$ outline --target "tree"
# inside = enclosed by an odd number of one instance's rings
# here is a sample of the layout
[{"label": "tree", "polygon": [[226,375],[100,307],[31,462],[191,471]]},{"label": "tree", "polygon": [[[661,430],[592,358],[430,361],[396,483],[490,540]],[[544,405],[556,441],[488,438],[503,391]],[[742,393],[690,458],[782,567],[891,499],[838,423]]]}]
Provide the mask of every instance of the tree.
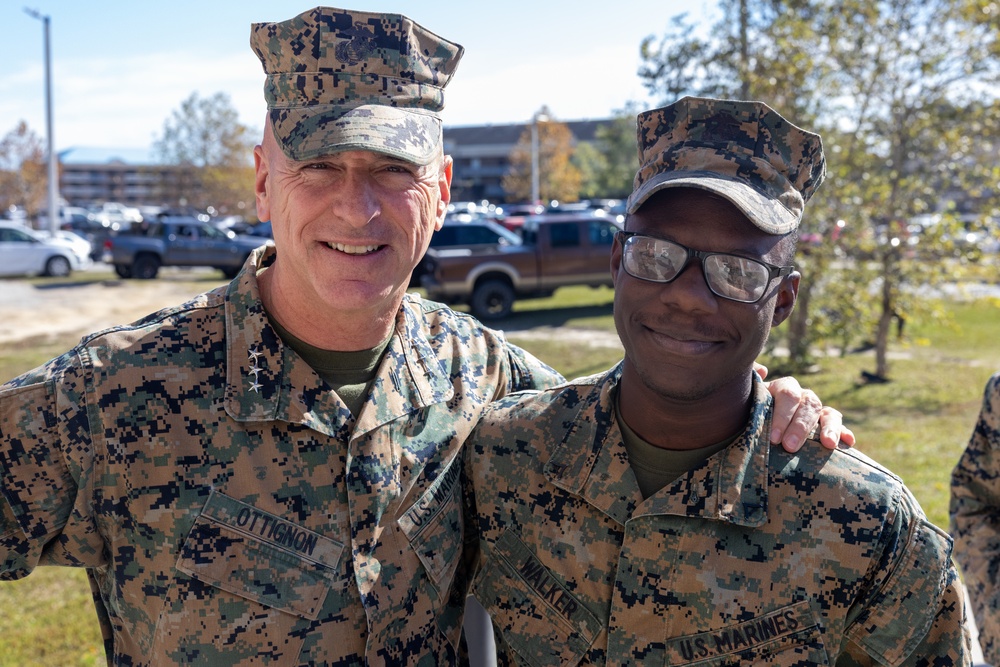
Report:
[{"label": "tree", "polygon": [[154,150],[164,163],[188,167],[197,173],[200,187],[194,189],[188,198],[189,203],[199,208],[213,207],[221,212],[237,212],[252,207],[254,198],[252,156],[257,134],[249,127],[239,122],[238,115],[228,96],[220,92],[208,98],[201,98],[196,91],[180,105],[164,123],[162,136],[154,142]]},{"label": "tree", "polygon": [[634,177],[639,166],[637,154],[636,135],[636,117],[638,110],[633,103],[620,110],[608,124],[603,124],[596,129],[594,142],[582,142],[577,145],[573,158],[573,162],[581,172],[581,196],[588,198],[625,198],[630,194]]},{"label": "tree", "polygon": [[30,219],[34,218],[46,206],[47,178],[46,156],[43,142],[28,126],[26,122],[20,121],[17,126],[0,140],[0,211],[6,211],[12,206],[22,206]]},{"label": "tree", "polygon": [[[799,258],[809,268],[789,330],[793,367],[805,365],[818,332],[845,331],[829,322],[855,322],[855,326],[869,326],[876,352],[875,376],[888,376],[887,346],[892,327],[928,309],[925,286],[953,277],[971,257],[955,240],[958,220],[953,207],[978,190],[978,205],[988,207],[996,197],[995,152],[978,150],[967,140],[971,127],[980,130],[973,140],[996,146],[997,88],[1000,58],[997,4],[978,0],[722,0],[723,17],[706,37],[698,37],[679,19],[658,47],[652,37],[642,43],[644,66],[640,72],[650,89],[672,98],[685,93],[763,99],[799,125],[817,129],[825,138],[829,177],[808,210],[801,232],[825,239],[824,244]],[[931,213],[942,222],[921,232],[916,246],[909,242],[914,220]],[[839,284],[854,283],[851,290],[831,289],[812,277],[836,274]],[[834,268],[833,229],[844,231],[836,245],[845,254]],[[868,294],[873,308],[858,308],[858,294]]]},{"label": "tree", "polygon": [[[555,200],[562,202],[578,201],[582,176],[579,168],[571,161],[574,151],[574,136],[567,125],[554,119],[547,107],[543,107],[535,116],[548,119],[537,121],[539,190],[539,198],[543,203]],[[510,154],[508,171],[504,176],[502,182],[508,201],[529,201],[532,196],[532,128],[529,124],[524,130]]]}]

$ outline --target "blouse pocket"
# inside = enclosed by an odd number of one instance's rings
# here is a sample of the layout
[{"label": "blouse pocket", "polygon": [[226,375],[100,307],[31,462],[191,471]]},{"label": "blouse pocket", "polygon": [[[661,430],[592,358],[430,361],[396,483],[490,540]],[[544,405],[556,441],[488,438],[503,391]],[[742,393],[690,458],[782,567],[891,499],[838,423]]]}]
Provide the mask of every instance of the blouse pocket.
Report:
[{"label": "blouse pocket", "polygon": [[536,667],[577,664],[604,628],[601,622],[573,593],[557,573],[549,570],[515,534],[508,529],[495,543],[486,563],[477,574],[473,584],[473,592],[490,614],[496,630],[518,657],[519,662]]},{"label": "blouse pocket", "polygon": [[191,578],[179,577],[171,588],[156,629],[155,652],[178,660],[217,665],[239,664],[248,657],[261,660],[299,655],[304,635],[294,632],[297,625],[317,620],[330,591],[344,591],[349,581],[340,571],[344,545],[279,517],[215,491],[204,507],[180,549],[175,569]]},{"label": "blouse pocket", "polygon": [[453,655],[459,650],[465,597],[468,574],[459,570],[463,564],[464,522],[461,500],[460,461],[451,464],[447,470],[437,476],[429,488],[399,517],[397,524],[419,562],[422,573],[414,581],[413,585],[421,588],[415,597],[420,601],[413,609],[412,617],[428,616],[435,630],[420,630],[421,638],[396,638],[416,645],[425,642],[439,646],[430,650],[434,655],[442,656],[444,650]]},{"label": "blouse pocket", "polygon": [[439,593],[446,595],[450,588],[461,559],[464,525],[461,501],[460,460],[452,463],[398,520],[399,526]]}]

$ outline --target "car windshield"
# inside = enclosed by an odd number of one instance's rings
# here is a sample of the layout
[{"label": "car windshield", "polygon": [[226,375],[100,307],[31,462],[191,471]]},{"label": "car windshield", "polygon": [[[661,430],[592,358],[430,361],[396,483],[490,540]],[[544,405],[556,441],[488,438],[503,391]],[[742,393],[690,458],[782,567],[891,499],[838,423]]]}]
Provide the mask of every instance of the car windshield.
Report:
[{"label": "car windshield", "polygon": [[503,227],[490,221],[470,219],[464,213],[447,219],[441,229],[433,234],[430,245],[434,247],[464,246],[486,244],[495,244],[518,245],[522,243],[518,235]]},{"label": "car windshield", "polygon": [[11,243],[34,243],[40,240],[27,230],[16,229],[3,226],[0,230],[0,241]]},{"label": "car windshield", "polygon": [[202,237],[211,238],[219,240],[229,240],[229,235],[222,231],[210,225],[199,225],[199,231]]},{"label": "car windshield", "polygon": [[507,240],[510,245],[519,245],[523,242],[520,236],[504,227],[497,225],[491,225],[503,238]]}]

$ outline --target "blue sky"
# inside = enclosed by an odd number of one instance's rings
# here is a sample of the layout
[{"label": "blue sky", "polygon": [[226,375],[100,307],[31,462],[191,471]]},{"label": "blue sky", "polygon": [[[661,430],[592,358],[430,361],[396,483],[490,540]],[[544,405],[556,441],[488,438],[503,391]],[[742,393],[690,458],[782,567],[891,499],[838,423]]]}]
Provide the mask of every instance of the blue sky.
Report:
[{"label": "blue sky", "polygon": [[[221,91],[229,95],[243,123],[260,128],[264,115],[262,69],[249,47],[250,22],[283,20],[319,4],[273,0],[200,0],[124,0],[0,0],[0,23],[5,29],[0,51],[0,137],[24,119],[39,136],[45,137],[43,23],[24,12],[26,6],[51,17],[55,147],[59,152],[73,147],[90,147],[147,149],[173,110],[194,91],[205,97]],[[662,36],[672,16],[686,11],[695,18],[706,4],[674,0],[479,1],[351,0],[347,8],[400,12],[466,48],[466,53],[447,94],[444,114],[446,125],[522,122],[546,104],[557,118],[567,120],[606,117],[629,101],[650,102],[637,74],[640,42],[647,35]]]}]

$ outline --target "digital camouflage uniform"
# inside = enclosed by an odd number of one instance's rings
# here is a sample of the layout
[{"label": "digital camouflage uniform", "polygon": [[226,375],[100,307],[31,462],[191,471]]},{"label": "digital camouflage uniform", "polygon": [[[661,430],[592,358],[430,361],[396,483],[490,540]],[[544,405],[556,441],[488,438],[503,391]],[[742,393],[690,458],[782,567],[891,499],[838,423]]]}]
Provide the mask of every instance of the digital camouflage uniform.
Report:
[{"label": "digital camouflage uniform", "polygon": [[986,385],[981,411],[971,439],[952,475],[950,513],[955,546],[955,556],[961,568],[969,594],[985,658],[994,665],[1000,665],[1000,586],[998,580],[1000,569],[1000,372],[992,377]]},{"label": "digital camouflage uniform", "polygon": [[949,537],[927,522],[917,503],[896,476],[854,450],[828,450],[811,442],[795,455],[769,444],[771,399],[757,380],[751,416],[745,431],[732,445],[646,500],[641,497],[615,417],[613,392],[620,379],[620,366],[606,374],[585,378],[542,392],[509,396],[490,407],[469,441],[465,455],[481,536],[481,557],[471,590],[489,611],[511,661],[527,665],[904,665],[968,665],[968,636],[962,630],[963,594],[950,560]]},{"label": "digital camouflage uniform", "polygon": [[273,250],[257,250],[234,282],[137,322],[86,337],[74,350],[3,386],[0,395],[0,572],[5,579],[26,576],[39,564],[87,567],[104,630],[109,660],[116,665],[252,665],[453,664],[458,648],[466,575],[460,559],[463,544],[459,452],[485,405],[514,389],[551,384],[560,377],[470,317],[407,295],[371,392],[357,419],[309,366],[278,338],[262,310],[255,272],[274,258]]}]

